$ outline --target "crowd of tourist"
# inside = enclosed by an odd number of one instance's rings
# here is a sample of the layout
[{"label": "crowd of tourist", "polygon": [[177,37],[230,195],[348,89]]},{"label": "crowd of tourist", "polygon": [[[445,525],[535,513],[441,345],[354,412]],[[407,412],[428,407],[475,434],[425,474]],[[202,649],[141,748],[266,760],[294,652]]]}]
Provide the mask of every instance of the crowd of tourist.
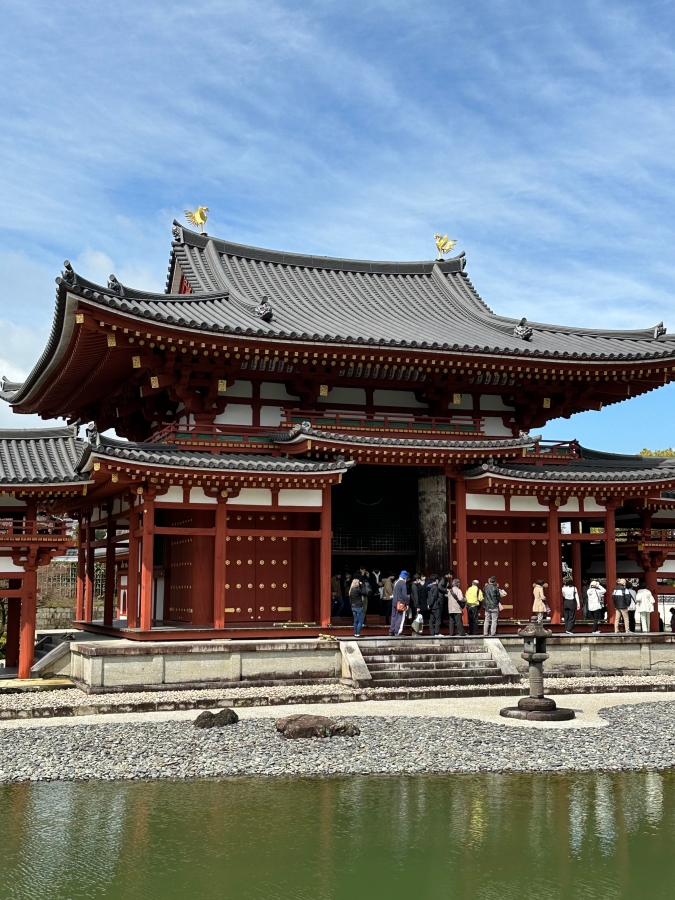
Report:
[{"label": "crowd of tourist", "polygon": [[[441,576],[434,574],[428,577],[403,570],[398,574],[375,569],[371,571],[363,564],[356,573],[335,574],[332,579],[333,615],[338,617],[349,613],[349,606],[354,622],[354,634],[360,635],[370,605],[371,612],[385,618],[391,636],[401,636],[407,625],[413,635],[422,635],[426,626],[430,636],[440,635],[446,622],[448,635],[479,634],[479,614],[483,614],[483,635],[497,634],[499,616],[507,593],[491,575],[483,586],[477,578],[463,591],[461,582],[451,571]],[[615,612],[614,632],[635,633],[637,621],[643,634],[650,631],[650,619],[657,602],[643,579],[636,583],[620,577],[610,593]],[[593,622],[593,633],[599,633],[601,624],[607,620],[607,588],[597,580],[583,581],[581,595],[570,577],[565,577],[560,598],[566,635],[573,635],[578,615]],[[545,583],[539,579],[533,585],[532,619],[540,623],[550,621],[551,609],[546,596]],[[675,632],[675,607],[671,607],[670,627]],[[659,617],[659,630],[664,630],[663,623]]]}]

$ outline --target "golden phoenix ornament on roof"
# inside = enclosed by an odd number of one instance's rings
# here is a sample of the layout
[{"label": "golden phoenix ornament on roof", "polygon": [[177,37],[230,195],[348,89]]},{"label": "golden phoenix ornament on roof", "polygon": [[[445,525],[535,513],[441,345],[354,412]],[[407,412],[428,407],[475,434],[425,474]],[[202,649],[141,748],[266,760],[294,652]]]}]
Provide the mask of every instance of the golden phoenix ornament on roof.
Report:
[{"label": "golden phoenix ornament on roof", "polygon": [[437,260],[442,260],[444,254],[448,254],[453,249],[457,242],[455,239],[449,239],[447,234],[443,236],[436,234],[434,236],[436,245],[438,252]]},{"label": "golden phoenix ornament on roof", "polygon": [[201,232],[204,232],[204,227],[208,217],[207,214],[210,208],[206,206],[198,206],[195,211],[185,210],[185,216],[192,225],[200,227]]}]

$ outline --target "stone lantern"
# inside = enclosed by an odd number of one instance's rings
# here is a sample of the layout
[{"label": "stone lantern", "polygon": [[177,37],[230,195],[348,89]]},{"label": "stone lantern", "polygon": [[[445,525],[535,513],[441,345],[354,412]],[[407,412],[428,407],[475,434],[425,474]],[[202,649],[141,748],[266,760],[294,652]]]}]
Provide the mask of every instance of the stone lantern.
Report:
[{"label": "stone lantern", "polygon": [[557,707],[553,699],[544,697],[543,686],[543,664],[548,657],[546,650],[546,639],[553,634],[538,622],[529,624],[518,632],[523,639],[524,647],[521,657],[528,662],[529,672],[530,696],[521,698],[517,707],[505,707],[499,713],[503,717],[542,721],[563,721],[575,718],[575,710]]}]

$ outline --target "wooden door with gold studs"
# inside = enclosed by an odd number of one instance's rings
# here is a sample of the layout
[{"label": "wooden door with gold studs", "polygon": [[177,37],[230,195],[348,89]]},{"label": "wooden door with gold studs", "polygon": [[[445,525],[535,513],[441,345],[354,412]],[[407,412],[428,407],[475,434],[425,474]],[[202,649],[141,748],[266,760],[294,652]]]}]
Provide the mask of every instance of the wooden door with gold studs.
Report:
[{"label": "wooden door with gold studs", "polygon": [[225,622],[256,622],[256,542],[252,536],[228,535],[227,540],[226,565],[226,595]]},{"label": "wooden door with gold studs", "polygon": [[290,621],[292,610],[290,599],[290,544],[288,540],[274,536],[257,536],[256,541],[256,621]]}]

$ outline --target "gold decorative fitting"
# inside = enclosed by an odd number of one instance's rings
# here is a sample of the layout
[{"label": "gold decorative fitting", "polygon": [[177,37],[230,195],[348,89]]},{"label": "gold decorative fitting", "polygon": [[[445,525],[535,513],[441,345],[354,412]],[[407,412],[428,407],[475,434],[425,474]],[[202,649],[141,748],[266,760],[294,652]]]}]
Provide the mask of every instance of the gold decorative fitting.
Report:
[{"label": "gold decorative fitting", "polygon": [[83,324],[84,322],[84,314],[82,313],[76,313],[76,323],[79,324]]},{"label": "gold decorative fitting", "polygon": [[115,334],[112,334],[112,333],[107,335],[107,346],[110,347],[115,347],[116,345],[116,338]]},{"label": "gold decorative fitting", "polygon": [[139,487],[137,487],[136,491],[138,495],[142,495],[143,493],[143,489],[140,485]]},{"label": "gold decorative fitting", "polygon": [[462,397],[461,393],[454,393],[453,396],[453,405],[460,405],[462,401]]},{"label": "gold decorative fitting", "polygon": [[117,483],[118,481],[118,474],[114,473],[116,474],[112,474],[111,479],[112,483]]},{"label": "gold decorative fitting", "polygon": [[319,390],[319,396],[323,397],[327,397],[328,395],[329,390],[328,389],[328,385],[324,384],[321,384]]},{"label": "gold decorative fitting", "polygon": [[155,376],[151,376],[151,388],[155,389],[159,388],[159,377]]},{"label": "gold decorative fitting", "polygon": [[94,471],[99,471],[101,467],[101,466],[100,462],[94,462],[93,467]]},{"label": "gold decorative fitting", "polygon": [[218,391],[221,392],[226,392],[227,386],[227,380],[223,379],[219,379],[221,380],[218,380]]},{"label": "gold decorative fitting", "polygon": [[133,368],[141,368],[141,360],[140,356],[133,356],[132,359],[132,364]]},{"label": "gold decorative fitting", "polygon": [[552,408],[551,407],[551,398],[547,397],[546,396],[543,400],[543,408],[548,409]]}]

